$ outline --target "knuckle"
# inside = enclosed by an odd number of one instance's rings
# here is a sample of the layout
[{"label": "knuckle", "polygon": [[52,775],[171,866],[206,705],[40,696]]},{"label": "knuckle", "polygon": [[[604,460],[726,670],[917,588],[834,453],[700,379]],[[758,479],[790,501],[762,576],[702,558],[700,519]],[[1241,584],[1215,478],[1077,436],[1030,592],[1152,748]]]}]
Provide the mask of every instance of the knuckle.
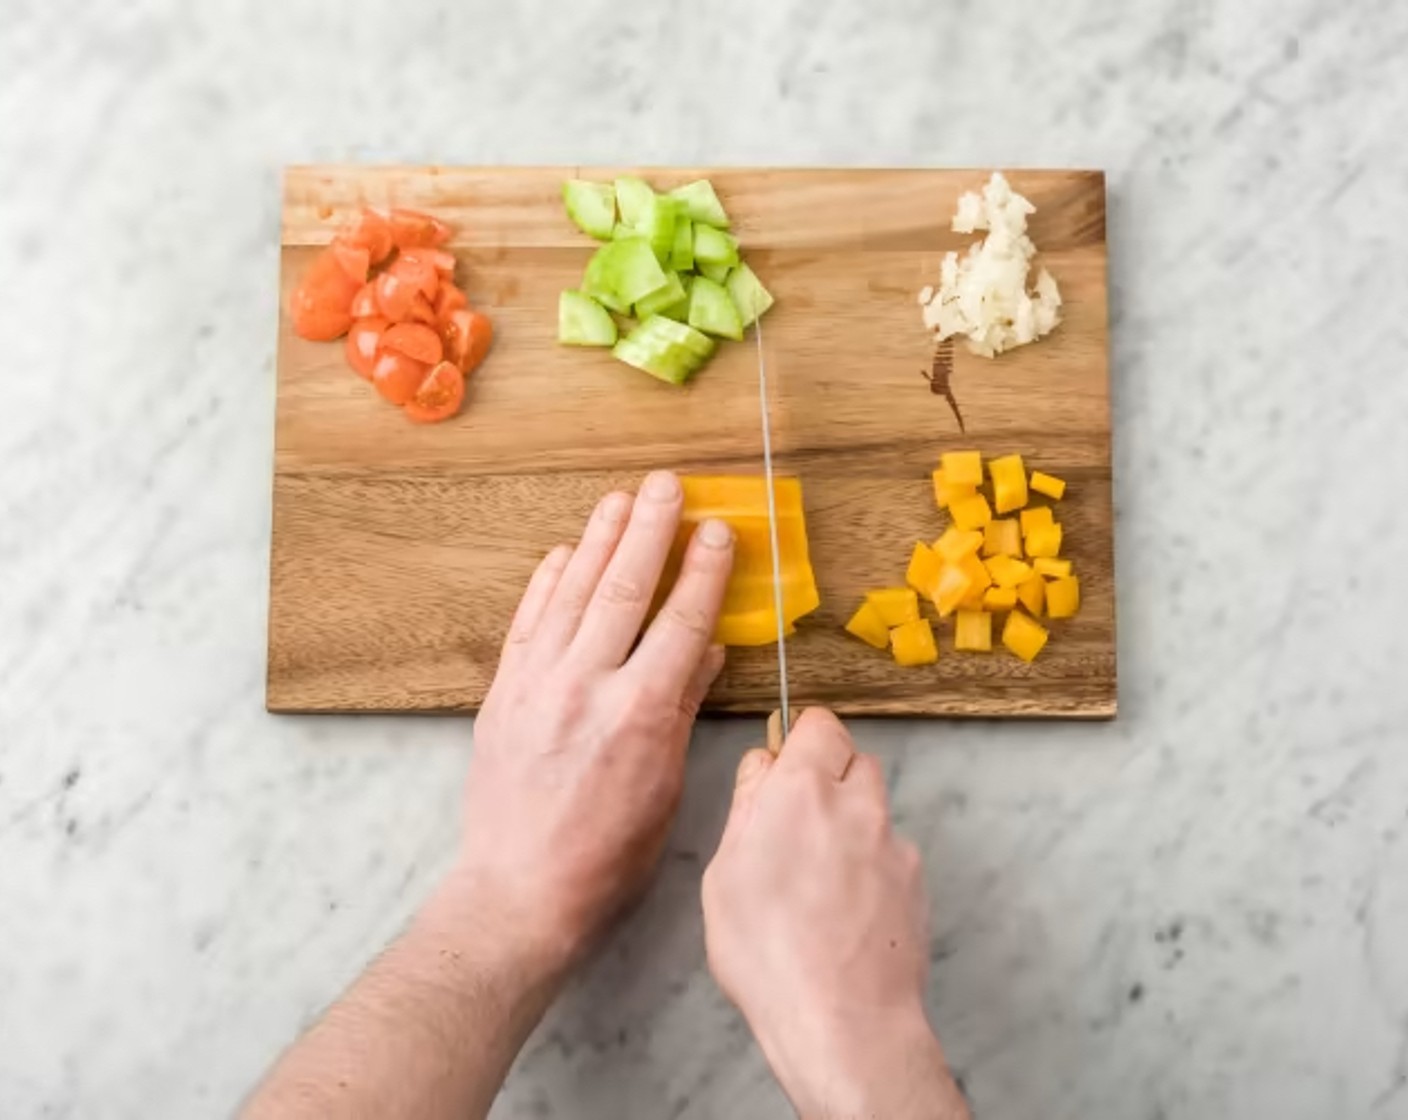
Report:
[{"label": "knuckle", "polygon": [[687,603],[667,602],[660,615],[668,624],[682,628],[694,634],[706,637],[710,636],[713,630],[709,613],[698,607]]},{"label": "knuckle", "polygon": [[645,589],[639,581],[617,575],[609,577],[600,588],[599,594],[603,602],[617,606],[637,606],[645,599]]}]

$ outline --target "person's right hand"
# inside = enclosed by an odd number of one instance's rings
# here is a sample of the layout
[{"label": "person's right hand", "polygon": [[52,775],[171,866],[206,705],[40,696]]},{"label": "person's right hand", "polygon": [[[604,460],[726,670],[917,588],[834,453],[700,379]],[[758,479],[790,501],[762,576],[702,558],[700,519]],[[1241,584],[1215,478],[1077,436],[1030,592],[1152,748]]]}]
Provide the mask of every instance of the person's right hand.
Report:
[{"label": "person's right hand", "polygon": [[801,717],[776,761],[764,750],[749,751],[740,764],[732,810],[717,854],[704,876],[703,902],[709,963],[725,994],[740,1008],[785,1091],[803,1117],[862,1116],[955,1118],[968,1116],[924,1011],[924,990],[928,969],[927,910],[917,849],[892,833],[883,774],[875,758],[857,753],[850,735],[832,713],[814,708]]}]

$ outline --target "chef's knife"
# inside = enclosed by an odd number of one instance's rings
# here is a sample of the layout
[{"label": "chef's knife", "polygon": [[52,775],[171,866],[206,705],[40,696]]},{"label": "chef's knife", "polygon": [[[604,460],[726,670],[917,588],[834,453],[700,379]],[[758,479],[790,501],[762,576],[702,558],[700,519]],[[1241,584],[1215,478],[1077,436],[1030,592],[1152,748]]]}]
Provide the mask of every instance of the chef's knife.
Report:
[{"label": "chef's knife", "polygon": [[754,327],[758,362],[760,411],[769,532],[774,606],[776,621],[780,700],[780,708],[768,722],[768,748],[775,754],[780,751],[791,726],[783,597],[772,449],[768,384],[761,315],[755,318]]}]

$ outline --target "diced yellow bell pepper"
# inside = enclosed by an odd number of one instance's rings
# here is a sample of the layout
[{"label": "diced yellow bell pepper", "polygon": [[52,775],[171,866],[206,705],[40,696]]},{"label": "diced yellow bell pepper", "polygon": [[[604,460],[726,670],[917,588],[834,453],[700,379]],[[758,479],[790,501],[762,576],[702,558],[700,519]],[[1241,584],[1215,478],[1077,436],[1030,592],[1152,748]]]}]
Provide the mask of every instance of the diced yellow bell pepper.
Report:
[{"label": "diced yellow bell pepper", "polygon": [[1030,578],[1033,573],[1032,568],[1022,561],[1005,555],[997,555],[984,562],[993,582],[1003,588],[1015,588]]},{"label": "diced yellow bell pepper", "polygon": [[968,595],[972,584],[971,576],[957,565],[944,564],[934,588],[932,598],[940,617],[946,617],[952,613]]},{"label": "diced yellow bell pepper", "polygon": [[984,611],[959,610],[956,617],[955,638],[955,649],[962,651],[987,652],[991,651],[992,634],[992,615]]},{"label": "diced yellow bell pepper", "polygon": [[985,557],[1004,555],[1020,558],[1022,554],[1022,539],[1018,520],[1011,518],[991,520],[986,526],[984,532],[983,553]]},{"label": "diced yellow bell pepper", "polygon": [[992,519],[992,511],[986,497],[980,493],[955,502],[948,508],[954,523],[959,529],[969,531],[983,529]]},{"label": "diced yellow bell pepper", "polygon": [[1048,527],[1054,524],[1054,516],[1050,507],[1035,507],[1021,511],[1020,515],[1021,531],[1024,538],[1028,537],[1036,528]]},{"label": "diced yellow bell pepper", "polygon": [[906,574],[906,583],[920,594],[931,595],[942,564],[938,555],[924,542],[916,542]]},{"label": "diced yellow bell pepper", "polygon": [[1026,469],[1020,455],[1010,455],[989,461],[988,469],[993,485],[995,510],[1000,514],[1021,510],[1028,502],[1028,490]]},{"label": "diced yellow bell pepper", "polygon": [[1017,597],[1030,613],[1038,618],[1044,611],[1046,583],[1043,578],[1034,573],[1031,577],[1016,587]]},{"label": "diced yellow bell pepper", "polygon": [[1072,562],[1067,559],[1055,559],[1043,557],[1034,560],[1033,565],[1034,570],[1040,575],[1051,578],[1065,578],[1072,575]]},{"label": "diced yellow bell pepper", "polygon": [[1067,485],[1062,479],[1038,471],[1031,474],[1030,485],[1031,490],[1055,500],[1062,500]]},{"label": "diced yellow bell pepper", "polygon": [[1077,577],[1072,576],[1055,580],[1048,584],[1045,591],[1047,611],[1051,619],[1062,619],[1072,617],[1077,613],[1080,603],[1079,581]]},{"label": "diced yellow bell pepper", "polygon": [[1018,601],[1018,594],[1016,588],[1003,588],[994,586],[988,589],[983,595],[983,607],[990,611],[1009,610],[1015,608]]},{"label": "diced yellow bell pepper", "polygon": [[956,486],[968,486],[976,488],[983,483],[983,467],[981,453],[977,451],[962,451],[960,452],[946,452],[941,455],[941,467],[948,482]]},{"label": "diced yellow bell pepper", "polygon": [[890,630],[873,602],[865,600],[846,625],[845,630],[875,648],[884,650],[888,646]]},{"label": "diced yellow bell pepper", "polygon": [[993,581],[984,563],[973,553],[961,560],[959,566],[970,580],[969,590],[959,606],[966,609],[981,609],[982,597]]},{"label": "diced yellow bell pepper", "polygon": [[966,531],[951,525],[935,543],[934,548],[943,561],[956,564],[965,557],[976,553],[983,544],[984,536],[982,532],[975,530]]},{"label": "diced yellow bell pepper", "polygon": [[941,509],[945,509],[951,506],[953,502],[970,497],[976,492],[976,485],[958,485],[951,482],[943,469],[937,469],[932,474],[936,504]]},{"label": "diced yellow bell pepper", "polygon": [[[662,574],[651,612],[658,610],[676,579],[693,532],[702,521],[713,517],[728,522],[735,531],[734,562],[721,610],[715,640],[725,645],[765,645],[777,641],[777,621],[774,594],[771,536],[768,517],[768,496],[764,479],[756,476],[682,476],[683,504],[680,524]],[[796,619],[816,609],[820,601],[809,559],[801,486],[796,478],[777,478],[774,487],[783,599],[784,630],[790,631]]]},{"label": "diced yellow bell pepper", "polygon": [[865,601],[875,607],[886,627],[891,629],[920,618],[919,602],[916,592],[908,588],[887,588],[868,592]]},{"label": "diced yellow bell pepper", "polygon": [[1033,661],[1045,645],[1049,636],[1047,630],[1023,612],[1014,610],[1008,615],[1002,636],[1003,644],[1018,657],[1027,662]]},{"label": "diced yellow bell pepper", "polygon": [[1030,532],[1026,539],[1026,551],[1030,558],[1056,558],[1059,554],[1062,542],[1063,529],[1059,522],[1048,526],[1040,526]]},{"label": "diced yellow bell pepper", "polygon": [[922,618],[893,629],[890,635],[890,644],[893,656],[897,663],[904,666],[916,666],[935,663],[939,656],[931,625],[927,619]]}]

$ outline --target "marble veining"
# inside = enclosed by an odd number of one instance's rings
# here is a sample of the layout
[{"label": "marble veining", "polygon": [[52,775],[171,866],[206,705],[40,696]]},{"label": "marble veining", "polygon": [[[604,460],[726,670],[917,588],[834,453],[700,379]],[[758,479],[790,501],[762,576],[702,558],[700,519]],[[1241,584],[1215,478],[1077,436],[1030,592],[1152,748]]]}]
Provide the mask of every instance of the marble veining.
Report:
[{"label": "marble veining", "polygon": [[[1404,593],[1408,316],[1408,7],[1393,0],[1013,4],[718,1],[710,6],[579,1],[362,3],[7,0],[0,32],[0,719],[0,1117],[224,1116],[274,1054],[403,922],[449,858],[471,728],[466,720],[276,719],[262,713],[279,172],[284,163],[322,160],[1098,166],[1109,171],[1122,708],[1113,726],[861,723],[860,737],[886,761],[900,826],[923,846],[935,909],[932,1006],[946,1046],[981,1115],[1005,1118],[1408,1117],[1408,689],[1408,597]],[[743,1027],[707,978],[698,919],[697,882],[719,831],[734,758],[760,728],[724,722],[700,729],[682,817],[656,891],[542,1025],[495,1111],[496,1118],[779,1117],[789,1113]]]}]

